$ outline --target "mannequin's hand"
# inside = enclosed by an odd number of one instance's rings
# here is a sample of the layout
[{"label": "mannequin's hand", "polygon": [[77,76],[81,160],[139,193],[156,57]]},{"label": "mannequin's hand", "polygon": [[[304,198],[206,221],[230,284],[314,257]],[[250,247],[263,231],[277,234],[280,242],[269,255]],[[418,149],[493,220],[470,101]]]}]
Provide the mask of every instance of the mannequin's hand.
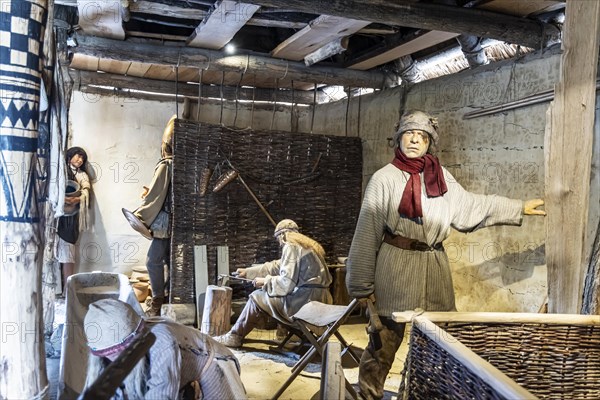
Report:
[{"label": "mannequin's hand", "polygon": [[141,198],[144,199],[147,195],[149,191],[149,188],[147,186],[143,186],[143,190],[141,194]]},{"label": "mannequin's hand", "polygon": [[241,278],[246,278],[246,268],[238,268],[236,271],[237,276]]},{"label": "mannequin's hand", "polygon": [[264,286],[265,282],[265,278],[259,277],[258,277],[253,280],[253,284],[255,288],[261,288]]},{"label": "mannequin's hand", "polygon": [[80,198],[78,197],[65,197],[65,204],[68,205],[74,205],[80,203]]},{"label": "mannequin's hand", "polygon": [[524,214],[527,215],[540,215],[545,216],[546,212],[543,210],[538,210],[537,208],[544,205],[544,200],[540,199],[532,199],[524,202]]}]

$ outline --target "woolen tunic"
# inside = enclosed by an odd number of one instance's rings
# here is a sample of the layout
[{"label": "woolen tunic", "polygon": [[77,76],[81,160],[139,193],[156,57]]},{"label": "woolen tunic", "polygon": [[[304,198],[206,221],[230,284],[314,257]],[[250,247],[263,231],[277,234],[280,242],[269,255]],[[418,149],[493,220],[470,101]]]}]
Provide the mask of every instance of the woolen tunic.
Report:
[{"label": "woolen tunic", "polygon": [[449,236],[452,228],[462,232],[469,232],[492,225],[521,225],[523,201],[492,195],[483,195],[467,192],[446,169],[442,167],[448,190],[443,196],[430,198],[426,195],[422,172],[420,176],[422,191],[421,197],[423,217],[411,219],[400,216],[398,209],[404,190],[410,175],[389,163],[373,175],[366,188],[362,206],[348,257],[346,283],[350,296],[360,298],[375,293],[378,314],[389,317],[394,312],[419,308],[429,311],[455,311],[455,299],[448,257],[443,248],[426,252],[401,249],[383,242],[383,236],[386,229],[394,234],[424,242],[431,246],[439,244]]},{"label": "woolen tunic", "polygon": [[145,399],[165,400],[170,399],[176,400],[180,389],[191,382],[198,381],[201,387],[204,399],[241,400],[247,398],[244,387],[240,378],[240,368],[237,359],[229,349],[198,330],[168,321],[149,324],[152,332],[157,339],[148,352],[149,366]]},{"label": "woolen tunic", "polygon": [[291,323],[291,316],[297,312],[300,308],[311,300],[331,304],[333,300],[328,288],[332,281],[328,268],[322,260],[311,250],[294,243],[285,243],[283,246],[281,259],[253,266],[246,269],[246,278],[251,279],[258,277],[265,277],[265,283],[263,287],[251,293],[251,297],[263,311],[285,323]]},{"label": "woolen tunic", "polygon": [[143,199],[141,205],[133,212],[148,228],[150,226],[159,213],[163,208],[168,195],[171,181],[172,169],[172,157],[167,157],[160,160],[156,166],[148,192]]}]

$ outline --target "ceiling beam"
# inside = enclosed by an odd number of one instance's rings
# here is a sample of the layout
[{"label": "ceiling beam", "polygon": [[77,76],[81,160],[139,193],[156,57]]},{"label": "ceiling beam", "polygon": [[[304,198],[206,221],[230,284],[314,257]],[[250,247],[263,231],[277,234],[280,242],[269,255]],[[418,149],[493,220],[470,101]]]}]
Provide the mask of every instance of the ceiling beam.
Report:
[{"label": "ceiling beam", "polygon": [[377,0],[364,1],[356,0],[247,0],[246,2],[263,6],[278,7],[312,13],[318,9],[320,13],[392,25],[467,34],[500,40],[533,48],[543,47],[549,38],[558,34],[559,30],[555,26],[538,21],[483,10],[418,2],[407,0],[397,0],[393,2],[384,2]]},{"label": "ceiling beam", "polygon": [[186,83],[180,83],[176,86],[176,82],[150,79],[114,74],[80,70],[71,70],[70,74],[74,81],[74,86],[90,92],[94,91],[93,87],[100,87],[124,89],[170,95],[175,95],[196,98],[201,94],[202,98],[213,98],[231,100],[241,100],[265,102],[271,102],[274,98],[279,103],[313,104],[313,102],[320,103],[326,101],[326,96],[318,90],[315,97],[313,92],[296,90],[293,94],[290,90],[278,90],[275,95],[275,90],[255,88],[237,88],[228,86],[202,85],[202,89],[197,85]]},{"label": "ceiling beam", "polygon": [[140,43],[134,43],[130,41],[120,41],[84,35],[76,35],[78,46],[71,48],[75,57],[79,54],[109,60],[145,63],[153,65],[175,67],[175,66],[204,69],[215,71],[234,72],[242,73],[246,72],[264,76],[270,79],[289,80],[319,84],[372,88],[378,89],[397,85],[397,78],[378,71],[354,71],[342,68],[306,66],[302,63],[249,54],[245,55],[228,55],[219,51],[197,48],[171,46]]},{"label": "ceiling beam", "polygon": [[215,2],[215,8],[195,29],[188,41],[188,46],[217,50],[223,48],[247,22],[260,7],[256,5],[241,3],[229,0],[224,0]]},{"label": "ceiling beam", "polygon": [[367,70],[386,63],[417,52],[424,49],[449,40],[458,36],[459,34],[439,31],[424,31],[420,30],[407,37],[401,39],[401,43],[382,49],[376,49],[366,54],[362,55],[358,58],[350,61],[347,65],[349,69],[363,70]]}]

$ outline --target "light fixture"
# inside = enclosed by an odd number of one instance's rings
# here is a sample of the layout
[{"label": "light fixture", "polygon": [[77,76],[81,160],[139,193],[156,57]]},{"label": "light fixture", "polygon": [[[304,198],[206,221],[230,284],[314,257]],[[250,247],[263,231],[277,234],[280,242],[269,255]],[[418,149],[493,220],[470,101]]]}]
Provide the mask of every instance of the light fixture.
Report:
[{"label": "light fixture", "polygon": [[236,50],[236,46],[234,44],[230,43],[228,43],[225,47],[224,49],[226,54],[234,54]]}]

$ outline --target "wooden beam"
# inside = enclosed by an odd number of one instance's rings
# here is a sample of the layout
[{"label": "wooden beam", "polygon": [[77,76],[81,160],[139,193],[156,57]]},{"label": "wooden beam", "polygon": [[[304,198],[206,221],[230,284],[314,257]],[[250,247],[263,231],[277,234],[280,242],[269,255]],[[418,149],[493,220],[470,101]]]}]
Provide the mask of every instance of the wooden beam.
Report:
[{"label": "wooden beam", "polygon": [[120,0],[106,0],[102,1],[94,0],[77,0],[77,4],[79,19],[79,25],[86,34],[105,37],[115,39],[124,39],[125,33],[122,23],[121,14],[121,4]]},{"label": "wooden beam", "polygon": [[[196,85],[185,83],[179,83],[176,88],[175,82],[141,78],[130,76],[106,73],[100,73],[89,71],[78,70],[71,73],[75,81],[74,86],[84,88],[95,86],[134,90],[162,94],[174,95],[177,93],[182,96],[197,98],[201,89]],[[223,98],[229,100],[240,100],[269,102],[276,98],[278,103],[313,104],[314,92],[296,91],[292,94],[290,90],[279,90],[275,95],[273,90],[255,88],[239,88],[224,86],[221,93],[221,88],[214,85],[202,85],[201,92],[203,98]],[[326,96],[319,90],[316,97],[317,104],[325,101]]]},{"label": "wooden beam", "polygon": [[560,80],[555,88],[555,98],[550,109],[545,141],[545,149],[547,233],[545,247],[548,276],[548,312],[553,313],[580,313],[585,273],[591,250],[585,246],[589,207],[591,159],[594,134],[597,64],[600,28],[600,1],[567,1],[560,73]]},{"label": "wooden beam", "polygon": [[443,42],[460,35],[454,33],[438,31],[419,31],[415,36],[411,36],[410,39],[399,45],[388,50],[376,54],[370,53],[365,55],[354,61],[348,68],[358,70],[367,70],[386,63],[404,56],[412,54],[416,52]]},{"label": "wooden beam", "polygon": [[193,47],[198,47],[215,50],[223,48],[247,22],[260,7],[256,5],[241,3],[229,0],[224,0],[215,2],[215,8],[198,26],[190,37],[187,44]]},{"label": "wooden beam", "polygon": [[297,32],[281,43],[271,52],[271,56],[290,60],[299,61],[309,54],[314,52],[332,41],[352,34],[367,26],[371,22],[350,19],[326,15],[322,15],[312,21],[303,29]]},{"label": "wooden beam", "polygon": [[304,12],[313,13],[317,10],[324,14],[400,26],[459,33],[463,33],[488,38],[492,38],[533,48],[541,48],[545,43],[549,36],[558,34],[558,30],[555,26],[541,22],[482,10],[465,8],[405,0],[398,0],[394,2],[347,0],[332,0],[324,2],[320,0],[248,0],[247,2],[263,6],[282,7]]},{"label": "wooden beam", "polygon": [[308,82],[320,84],[372,88],[381,88],[394,86],[397,82],[394,77],[390,77],[381,72],[375,72],[353,71],[341,68],[327,67],[307,67],[302,63],[284,60],[280,60],[258,55],[227,55],[218,51],[197,48],[177,47],[172,46],[135,43],[128,41],[118,41],[84,35],[77,35],[78,46],[71,49],[75,56],[84,55],[121,61],[148,63],[155,65],[172,67],[177,66],[239,73],[246,72],[262,75],[271,79],[286,79],[301,82]]}]

